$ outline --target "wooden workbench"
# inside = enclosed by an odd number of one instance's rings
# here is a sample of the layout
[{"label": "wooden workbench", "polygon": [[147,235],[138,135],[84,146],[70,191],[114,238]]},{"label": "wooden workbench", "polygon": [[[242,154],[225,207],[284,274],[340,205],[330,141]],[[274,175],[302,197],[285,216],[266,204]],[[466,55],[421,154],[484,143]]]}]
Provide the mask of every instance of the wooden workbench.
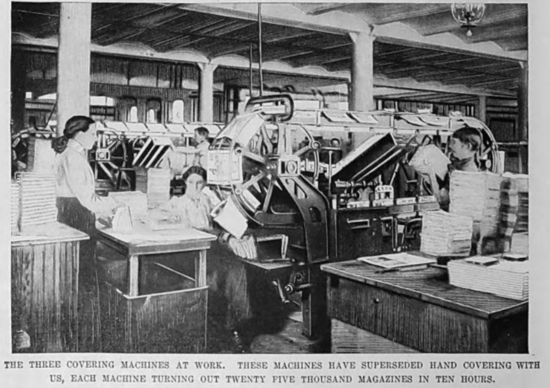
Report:
[{"label": "wooden workbench", "polygon": [[[102,319],[102,333],[108,333],[103,342],[105,351],[128,352],[199,352],[204,350],[206,346],[207,286],[206,279],[207,251],[216,237],[210,234],[191,229],[152,230],[144,224],[137,224],[132,233],[117,233],[109,229],[99,229],[98,239],[98,261],[105,260],[122,261],[125,280],[122,287],[107,279],[102,282],[101,291]],[[163,263],[162,255],[176,256],[177,260],[192,260],[195,264],[194,277],[180,272]]]},{"label": "wooden workbench", "polygon": [[71,352],[78,351],[78,317],[77,313],[80,242],[88,239],[88,235],[61,223],[53,223],[29,227],[11,239],[12,287],[12,329],[14,333],[21,330],[30,335],[30,347],[13,351],[44,352]]},{"label": "wooden workbench", "polygon": [[446,270],[438,268],[430,268],[412,271],[376,273],[379,268],[354,260],[350,261],[321,265],[321,269],[328,274],[328,313],[330,317],[423,352],[460,353],[520,353],[527,352],[528,302],[508,299],[493,295],[460,288],[449,285]]}]

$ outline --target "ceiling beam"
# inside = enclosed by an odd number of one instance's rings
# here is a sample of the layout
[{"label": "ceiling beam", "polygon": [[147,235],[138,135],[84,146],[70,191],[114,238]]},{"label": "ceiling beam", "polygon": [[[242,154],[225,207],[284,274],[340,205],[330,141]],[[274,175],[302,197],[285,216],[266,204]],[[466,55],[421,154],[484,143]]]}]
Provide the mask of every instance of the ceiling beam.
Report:
[{"label": "ceiling beam", "polygon": [[477,43],[482,42],[488,40],[502,40],[506,38],[515,37],[523,37],[526,39],[528,31],[527,26],[511,26],[502,25],[498,26],[493,26],[479,27],[474,30],[472,36],[466,39],[472,43]]},{"label": "ceiling beam", "polygon": [[310,10],[308,11],[303,8],[301,3],[296,6],[301,9],[306,11],[307,14],[317,16],[315,15],[320,15],[324,13],[331,12],[344,9],[350,6],[348,4],[336,3],[319,3],[315,4],[304,4],[305,8]]},{"label": "ceiling beam", "polygon": [[398,3],[398,4],[388,3],[382,4],[371,4],[362,12],[356,8],[355,12],[361,17],[365,17],[372,25],[381,25],[396,22],[405,22],[410,19],[421,17],[429,16],[446,12],[450,9],[446,5],[436,4],[422,4],[423,6],[419,7],[415,4]]},{"label": "ceiling beam", "polygon": [[470,51],[454,47],[443,46],[439,45],[427,44],[422,42],[405,40],[400,38],[389,37],[383,36],[377,36],[376,39],[377,42],[385,43],[393,45],[398,45],[407,47],[412,48],[419,48],[431,50],[435,50],[439,51],[465,55],[469,56],[485,58],[492,58],[501,61],[507,61],[517,63],[524,60],[519,59],[474,51]]},{"label": "ceiling beam", "polygon": [[[292,28],[302,28],[320,32],[344,35],[350,32],[359,32],[369,28],[368,24],[353,15],[347,14],[343,12],[336,15],[308,15],[291,4],[279,3],[264,3],[262,6],[262,21]],[[233,3],[183,4],[179,3],[180,8],[222,16],[247,20],[257,21],[258,8],[256,3]]]}]

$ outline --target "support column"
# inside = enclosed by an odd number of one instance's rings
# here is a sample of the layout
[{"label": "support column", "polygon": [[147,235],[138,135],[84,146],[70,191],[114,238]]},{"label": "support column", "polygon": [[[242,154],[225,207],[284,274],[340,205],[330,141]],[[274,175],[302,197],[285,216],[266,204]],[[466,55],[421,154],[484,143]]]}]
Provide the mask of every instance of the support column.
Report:
[{"label": "support column", "polygon": [[477,118],[484,123],[487,124],[486,120],[487,104],[487,97],[485,96],[479,96],[478,103],[478,107]]},{"label": "support column", "polygon": [[[518,108],[518,119],[517,142],[528,141],[528,67],[527,63],[520,63],[522,70],[517,90]],[[518,173],[527,173],[523,162],[528,160],[527,156],[528,154],[527,146],[518,146]]]},{"label": "support column", "polygon": [[61,2],[60,7],[60,21],[57,78],[57,133],[61,136],[66,120],[75,115],[89,115],[90,93],[90,61],[91,31],[91,3],[71,3]]},{"label": "support column", "polygon": [[200,69],[199,92],[199,122],[213,122],[213,112],[214,76],[214,72],[218,65],[199,63],[198,65]]},{"label": "support column", "polygon": [[375,109],[374,92],[373,54],[373,46],[374,38],[370,31],[365,31],[360,33],[351,33],[350,36],[353,42],[353,61],[351,71],[351,81],[349,97],[349,109],[357,111],[366,111]]},{"label": "support column", "polygon": [[25,119],[26,70],[25,52],[17,50],[12,51],[11,66],[11,109],[12,131],[16,133],[22,130],[26,126]]}]

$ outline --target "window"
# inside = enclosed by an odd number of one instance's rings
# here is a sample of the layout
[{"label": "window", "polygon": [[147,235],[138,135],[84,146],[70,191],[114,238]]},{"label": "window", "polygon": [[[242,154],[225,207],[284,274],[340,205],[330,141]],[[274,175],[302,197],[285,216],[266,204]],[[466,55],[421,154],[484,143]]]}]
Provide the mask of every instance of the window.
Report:
[{"label": "window", "polygon": [[126,96],[128,97],[121,97],[118,101],[117,107],[118,113],[118,120],[125,122],[138,122],[138,115],[137,100],[133,97]]},{"label": "window", "polygon": [[130,108],[128,111],[127,122],[138,122],[138,111],[137,106],[133,105],[135,106],[130,107]]},{"label": "window", "polygon": [[175,100],[172,105],[172,118],[171,122],[174,123],[184,123],[184,101],[182,100]]},{"label": "window", "polygon": [[147,111],[147,118],[146,122],[149,123],[157,123],[156,111],[152,108]]},{"label": "window", "polygon": [[161,108],[161,101],[158,99],[149,99],[146,104],[146,123],[159,123],[162,121]]}]

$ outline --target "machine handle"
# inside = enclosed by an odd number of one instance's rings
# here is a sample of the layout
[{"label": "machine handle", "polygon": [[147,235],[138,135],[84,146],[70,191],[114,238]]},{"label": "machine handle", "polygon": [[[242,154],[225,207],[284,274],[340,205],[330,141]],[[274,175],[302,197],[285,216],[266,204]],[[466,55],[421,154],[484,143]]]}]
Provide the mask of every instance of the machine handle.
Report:
[{"label": "machine handle", "polygon": [[370,227],[370,219],[362,219],[352,220],[348,219],[346,220],[347,224],[351,225],[360,224],[366,224],[364,225]]},{"label": "machine handle", "polygon": [[350,226],[350,230],[361,230],[368,229],[372,226],[371,225],[370,219],[363,219],[351,220],[347,219],[346,222]]}]

